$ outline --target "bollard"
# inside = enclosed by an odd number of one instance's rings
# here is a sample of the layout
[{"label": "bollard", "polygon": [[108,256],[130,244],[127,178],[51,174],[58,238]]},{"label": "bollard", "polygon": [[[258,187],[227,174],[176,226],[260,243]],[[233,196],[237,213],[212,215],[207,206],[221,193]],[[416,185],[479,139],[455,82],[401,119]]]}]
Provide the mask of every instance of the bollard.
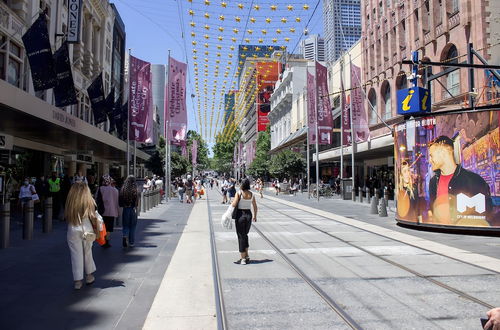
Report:
[{"label": "bollard", "polygon": [[4,249],[8,247],[9,246],[10,224],[10,203],[5,203],[7,204],[3,204],[0,210],[0,218],[1,226],[0,231],[1,229],[0,236],[0,248]]},{"label": "bollard", "polygon": [[373,196],[371,199],[371,207],[370,214],[378,214],[378,207],[377,209],[378,200],[376,196]]},{"label": "bollard", "polygon": [[363,203],[363,192],[364,191],[360,190],[359,195],[359,202],[362,203]]},{"label": "bollard", "polygon": [[370,192],[368,188],[366,190],[366,199],[368,204],[370,204]]},{"label": "bollard", "polygon": [[380,217],[387,217],[388,215],[387,211],[386,202],[384,198],[381,198],[379,204],[378,209],[378,213]]},{"label": "bollard", "polygon": [[146,201],[146,211],[149,211],[151,208],[151,192],[148,190],[145,195]]},{"label": "bollard", "polygon": [[45,199],[44,204],[44,208],[43,229],[43,233],[50,233],[52,230],[52,212],[53,214],[52,207],[52,197],[49,197]]},{"label": "bollard", "polygon": [[145,193],[143,190],[140,194],[141,213],[142,212],[146,212],[145,197],[144,195]]},{"label": "bollard", "polygon": [[31,240],[33,239],[34,211],[34,203],[32,199],[25,204],[24,209],[24,213],[23,234],[23,239],[27,240]]},{"label": "bollard", "polygon": [[156,189],[155,194],[155,207],[159,205],[159,191],[160,190]]},{"label": "bollard", "polygon": [[386,203],[386,207],[388,205],[389,195],[389,191],[387,187],[385,187],[384,190],[384,198]]}]

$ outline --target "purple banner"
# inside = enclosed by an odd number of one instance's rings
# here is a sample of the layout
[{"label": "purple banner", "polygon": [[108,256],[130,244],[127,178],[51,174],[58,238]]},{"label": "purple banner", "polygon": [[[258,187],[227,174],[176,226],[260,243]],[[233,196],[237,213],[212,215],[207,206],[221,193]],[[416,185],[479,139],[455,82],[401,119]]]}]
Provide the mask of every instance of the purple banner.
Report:
[{"label": "purple banner", "polygon": [[331,144],[332,140],[333,120],[330,102],[328,90],[327,69],[326,67],[317,62],[316,63],[316,84],[318,94],[318,98],[317,116],[318,128],[319,144],[324,145]]},{"label": "purple banner", "polygon": [[350,120],[350,98],[346,98],[345,92],[344,91],[344,87],[343,80],[341,80],[341,88],[342,92],[341,101],[342,102],[341,106],[342,112],[341,112],[342,134],[342,145],[350,145],[351,143],[351,134],[350,127],[351,129]]},{"label": "purple banner", "polygon": [[316,98],[315,87],[314,76],[308,70],[307,75],[307,108],[308,128],[308,132],[309,144],[316,144]]},{"label": "purple banner", "polygon": [[187,65],[170,57],[169,62],[168,81],[166,87],[165,110],[165,120],[168,121],[168,125],[165,125],[165,129],[169,131],[164,133],[168,140],[177,145],[186,140],[187,126],[186,88],[186,81]]},{"label": "purple banner", "polygon": [[194,167],[197,163],[197,152],[198,142],[195,138],[192,142],[191,157],[192,155],[192,164]]},{"label": "purple banner", "polygon": [[181,143],[181,152],[183,157],[187,158],[188,156],[187,148],[186,143],[185,141]]},{"label": "purple banner", "polygon": [[150,63],[141,60],[130,55],[129,74],[129,116],[130,124],[129,128],[130,134],[130,139],[139,142],[152,142],[152,119],[151,88],[151,78]]},{"label": "purple banner", "polygon": [[364,104],[362,96],[360,77],[361,75],[361,68],[351,63],[351,81],[352,113],[352,117],[353,125],[355,136],[355,142],[361,142],[365,141],[369,138],[370,134],[369,128],[368,126],[367,115],[364,108]]}]

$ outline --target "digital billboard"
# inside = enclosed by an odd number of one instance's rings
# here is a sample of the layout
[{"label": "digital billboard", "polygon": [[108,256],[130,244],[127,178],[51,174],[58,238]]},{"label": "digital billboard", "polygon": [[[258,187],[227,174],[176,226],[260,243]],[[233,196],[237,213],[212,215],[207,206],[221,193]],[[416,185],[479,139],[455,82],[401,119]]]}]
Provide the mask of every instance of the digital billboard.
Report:
[{"label": "digital billboard", "polygon": [[274,86],[279,77],[280,71],[280,63],[274,62],[259,62],[256,64],[257,76],[257,86],[258,90],[257,101],[257,132],[265,131],[269,121],[268,115],[270,111],[270,98],[274,90]]},{"label": "digital billboard", "polygon": [[500,150],[499,111],[484,111],[480,112],[467,112],[427,116],[395,125],[395,156],[396,176],[397,220],[422,224],[446,226],[477,227],[493,227],[500,228]]}]

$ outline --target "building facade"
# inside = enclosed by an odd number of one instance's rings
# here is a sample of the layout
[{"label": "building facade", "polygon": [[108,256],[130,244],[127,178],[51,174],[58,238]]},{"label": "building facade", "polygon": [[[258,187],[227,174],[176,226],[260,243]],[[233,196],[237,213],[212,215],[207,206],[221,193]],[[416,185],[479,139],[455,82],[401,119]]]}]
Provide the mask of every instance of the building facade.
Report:
[{"label": "building facade", "polygon": [[317,35],[312,35],[307,38],[300,41],[300,52],[305,60],[324,62],[326,58],[325,57],[325,44],[324,39]]},{"label": "building facade", "polygon": [[325,46],[325,53],[326,61],[330,63],[336,61],[341,55],[345,51],[358,41],[361,35],[361,0],[323,0],[323,22]]},{"label": "building facade", "polygon": [[[125,43],[125,35],[124,26],[114,7],[106,0],[83,0],[82,5],[82,13],[79,43],[69,44],[69,55],[78,102],[77,104],[60,108],[56,107],[52,88],[38,93],[34,91],[31,74],[21,37],[40,15],[47,15],[49,37],[53,53],[61,46],[66,37],[68,18],[68,1],[24,0],[0,1],[0,118],[0,132],[13,142],[9,147],[1,150],[1,167],[15,166],[22,157],[33,161],[25,162],[20,175],[39,176],[48,174],[53,171],[71,176],[78,171],[84,175],[95,176],[110,173],[117,177],[126,176],[126,165],[127,143],[108,133],[110,126],[109,121],[95,126],[87,89],[96,76],[102,72],[104,92],[106,96],[115,86],[115,100],[124,93],[123,68],[123,59]],[[149,156],[137,150],[138,163],[144,161]]]}]

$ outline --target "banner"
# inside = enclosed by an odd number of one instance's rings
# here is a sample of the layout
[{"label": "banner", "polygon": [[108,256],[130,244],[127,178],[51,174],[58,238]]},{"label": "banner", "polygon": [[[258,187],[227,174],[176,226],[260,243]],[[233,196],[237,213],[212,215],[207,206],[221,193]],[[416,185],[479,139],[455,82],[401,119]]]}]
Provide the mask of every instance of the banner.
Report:
[{"label": "banner", "polygon": [[309,144],[315,144],[316,142],[316,97],[315,80],[314,82],[315,77],[307,69],[307,108],[308,128],[308,132]]},{"label": "banner", "polygon": [[364,103],[362,95],[360,78],[361,76],[361,68],[351,63],[351,86],[352,108],[352,116],[355,139],[355,142],[363,142],[369,139],[370,133],[368,124],[367,115],[364,108]]},{"label": "banner", "polygon": [[139,142],[145,142],[152,138],[150,129],[153,121],[152,114],[152,107],[150,94],[151,92],[151,76],[150,63],[141,60],[130,55],[129,66],[129,139]]},{"label": "banner", "polygon": [[428,225],[476,227],[500,227],[500,139],[498,111],[484,111],[472,113],[447,114],[424,117],[395,125],[394,150],[395,154],[397,211],[396,216],[397,220]]},{"label": "banner", "polygon": [[182,156],[186,158],[188,157],[188,155],[186,143],[184,140],[182,143],[181,141],[181,148]]},{"label": "banner", "polygon": [[63,43],[59,49],[54,53],[54,62],[57,79],[56,85],[53,90],[55,99],[55,103],[56,107],[62,107],[78,103],[73,78],[67,43]]},{"label": "banner", "polygon": [[106,115],[105,111],[106,105],[106,101],[104,95],[103,86],[102,71],[94,80],[91,85],[87,89],[88,95],[90,99],[91,103],[91,107],[93,112],[94,118],[94,123],[98,124],[106,121]]},{"label": "banner", "polygon": [[257,132],[265,131],[269,123],[268,115],[270,111],[270,98],[274,90],[274,86],[279,77],[281,63],[273,62],[256,62],[258,92],[257,103]]},{"label": "banner", "polygon": [[115,130],[114,111],[115,102],[114,101],[115,91],[114,87],[112,87],[110,92],[106,98],[105,101],[105,107],[104,109],[107,116],[110,124],[109,131],[110,133],[114,131]]},{"label": "banner", "polygon": [[192,165],[195,166],[196,166],[197,162],[197,155],[198,141],[195,139],[193,139],[192,142],[191,157],[192,155]]},{"label": "banner", "polygon": [[345,89],[344,88],[343,79],[341,79],[341,89],[342,93],[341,100],[341,106],[342,112],[341,111],[342,134],[342,145],[350,145],[352,138],[351,133],[350,110],[350,96],[346,97]]},{"label": "banner", "polygon": [[82,5],[82,0],[68,0],[68,7],[67,42],[70,43],[80,43],[80,36]]},{"label": "banner", "polygon": [[36,91],[40,91],[52,88],[56,86],[57,81],[53,58],[45,14],[40,14],[37,19],[22,37],[22,39],[26,52],[30,66],[34,90]]},{"label": "banner", "polygon": [[332,143],[333,119],[328,90],[328,85],[327,68],[316,61],[316,88],[318,95],[317,100],[318,104],[317,109],[318,134],[319,138],[319,145],[327,145]]},{"label": "banner", "polygon": [[165,120],[169,122],[167,126],[165,123],[165,137],[174,144],[178,145],[182,141],[186,141],[187,127],[186,87],[186,81],[187,65],[170,57],[169,62],[168,78],[166,87],[165,110]]}]

